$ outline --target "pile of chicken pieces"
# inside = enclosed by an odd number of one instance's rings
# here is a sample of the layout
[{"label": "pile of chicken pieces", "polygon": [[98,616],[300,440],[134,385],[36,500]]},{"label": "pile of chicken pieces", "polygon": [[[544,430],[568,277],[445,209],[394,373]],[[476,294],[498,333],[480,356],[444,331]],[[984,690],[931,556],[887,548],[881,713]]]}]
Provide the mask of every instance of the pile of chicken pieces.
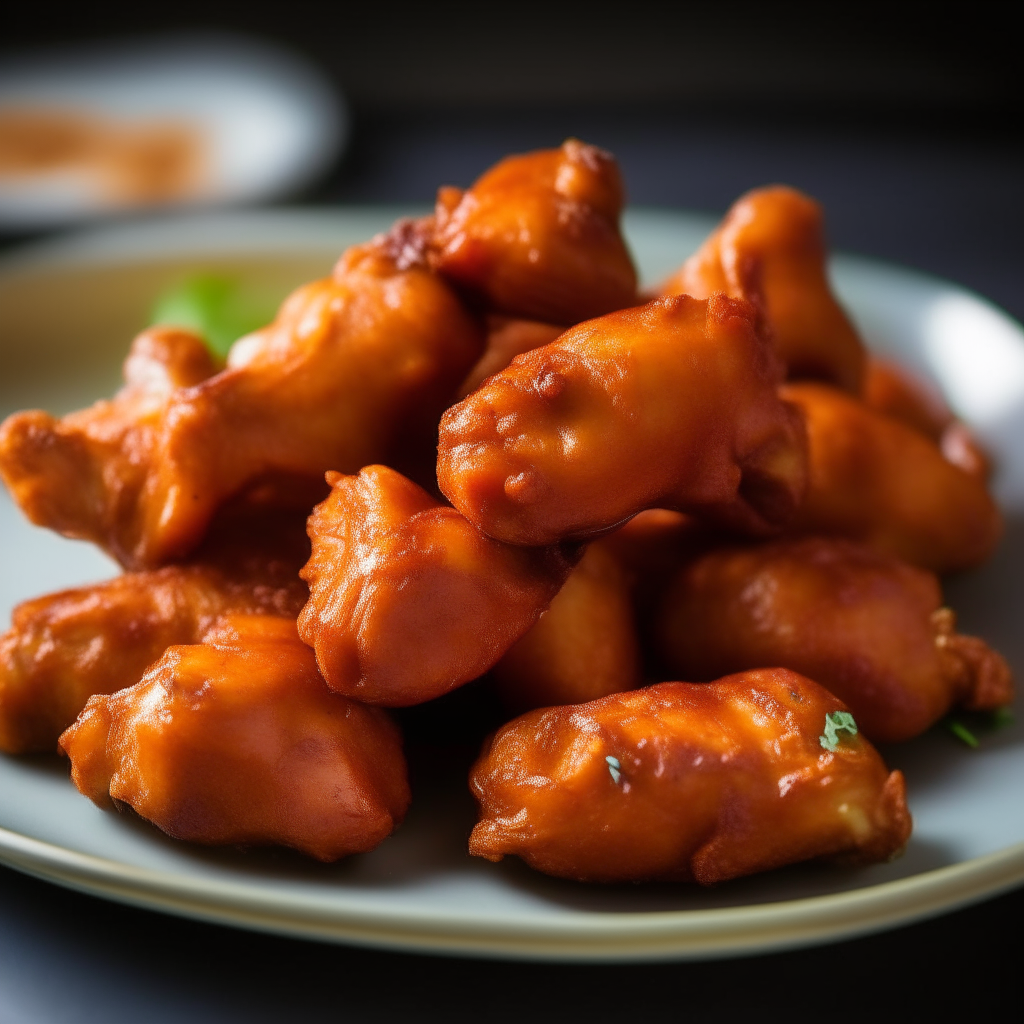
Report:
[{"label": "pile of chicken pieces", "polygon": [[205,844],[285,845],[326,861],[375,848],[401,823],[411,801],[400,731],[388,709],[425,704],[468,684],[494,688],[510,719],[486,742],[469,776],[480,811],[468,852],[495,861],[512,853],[549,875],[592,881],[675,879],[708,884],[814,857],[869,864],[897,855],[912,831],[903,781],[871,745],[914,738],[955,708],[996,709],[1013,699],[1010,669],[982,640],[958,634],[938,576],[984,562],[1001,536],[985,454],[935,395],[894,365],[872,358],[829,288],[821,208],[786,186],[745,194],[694,256],[654,292],[643,293],[619,226],[625,191],[611,155],[572,139],[556,149],[505,158],[467,190],[441,188],[434,213],[345,251],[330,276],[295,290],[269,326],[237,341],[222,366],[196,334],[170,325],[150,328],[133,341],[119,394],[59,420],[37,410],[13,415],[0,427],[0,475],[30,521],[101,546],[125,567],[119,579],[22,603],[0,645],[0,748],[11,754],[61,749],[77,789],[101,806],[129,807],[173,837]]}]

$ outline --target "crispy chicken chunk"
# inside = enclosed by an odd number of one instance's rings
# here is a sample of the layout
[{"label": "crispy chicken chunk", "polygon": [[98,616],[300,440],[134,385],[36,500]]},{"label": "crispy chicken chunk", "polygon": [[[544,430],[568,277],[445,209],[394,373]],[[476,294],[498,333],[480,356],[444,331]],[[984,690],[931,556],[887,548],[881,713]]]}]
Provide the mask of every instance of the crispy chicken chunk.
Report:
[{"label": "crispy chicken chunk", "polygon": [[953,612],[943,607],[939,581],[934,575],[843,539],[807,538],[752,546],[723,548],[709,552],[683,568],[668,589],[658,627],[661,653],[670,674],[693,680],[711,680],[728,673],[768,666],[781,666],[809,676],[827,688],[850,708],[864,733],[876,742],[904,741],[924,731],[958,703],[972,709],[990,709],[1009,703],[1013,696],[1012,677],[1006,661],[979,639],[955,633]]},{"label": "crispy chicken chunk", "polygon": [[442,491],[459,511],[488,535],[510,543],[536,545],[594,537],[650,507],[727,515],[751,529],[764,530],[787,521],[803,492],[805,465],[804,431],[799,415],[775,394],[782,370],[766,339],[757,329],[752,306],[717,294],[708,300],[672,296],[575,326],[554,342],[515,358],[510,366],[446,412],[441,422],[437,477]]},{"label": "crispy chicken chunk", "polygon": [[516,356],[554,341],[563,331],[562,327],[534,321],[492,315],[487,318],[487,337],[484,353],[469,373],[460,388],[458,398],[463,398],[473,392],[486,378],[505,369]]},{"label": "crispy chicken chunk", "polygon": [[887,414],[916,429],[937,443],[947,460],[984,480],[990,477],[992,469],[989,457],[968,427],[961,421],[957,420],[938,393],[895,362],[871,357],[869,361],[863,397],[866,404],[880,412]]},{"label": "crispy chicken chunk", "polygon": [[786,385],[781,393],[805,413],[810,449],[810,470],[807,494],[791,525],[796,533],[837,535],[865,542],[885,553],[939,573],[976,566],[989,557],[1001,534],[1001,517],[982,480],[948,461],[935,443],[916,430],[831,387],[808,383]]},{"label": "crispy chicken chunk", "polygon": [[293,619],[239,616],[226,620],[203,644],[170,647],[136,685],[111,695],[95,695],[59,742],[71,761],[73,781],[80,791],[102,807],[121,802],[175,838],[206,844],[283,845],[327,862],[376,847],[402,821],[410,799],[400,735],[386,713],[331,693],[318,673],[312,651],[298,640]]},{"label": "crispy chicken chunk", "polygon": [[0,749],[8,753],[55,752],[59,734],[68,728],[93,694],[111,693],[138,682],[146,668],[172,644],[197,644],[214,623],[227,612],[264,613],[296,618],[309,593],[297,573],[308,556],[309,547],[299,519],[299,537],[291,524],[262,518],[252,523],[229,521],[211,535],[192,563],[127,574],[102,583],[69,590],[24,602],[14,610],[11,630],[0,638]]},{"label": "crispy chicken chunk", "polygon": [[600,545],[617,560],[630,579],[637,622],[644,627],[644,643],[649,622],[659,604],[665,588],[681,566],[714,544],[722,542],[719,532],[694,517],[664,509],[652,509],[642,512],[600,540]]},{"label": "crispy chicken chunk", "polygon": [[483,175],[468,191],[443,187],[438,194],[430,261],[441,273],[471,293],[492,311],[516,317],[568,325],[637,303],[637,276],[618,224],[625,193],[617,166],[610,154],[570,138],[561,148],[505,158]]},{"label": "crispy chicken chunk", "polygon": [[161,472],[153,461],[167,407],[176,393],[191,390],[216,374],[217,367],[204,342],[192,332],[162,326],[145,331],[134,340],[124,366],[125,385],[115,398],[56,420],[42,410],[13,414],[0,427],[0,476],[29,520],[68,536],[94,541],[125,565],[138,565],[147,478]]},{"label": "crispy chicken chunk", "polygon": [[933,388],[912,376],[907,370],[892,360],[871,356],[868,361],[862,400],[870,407],[893,417],[938,442],[953,416],[941,395]]},{"label": "crispy chicken chunk", "polygon": [[876,750],[860,735],[852,735],[843,704],[816,683],[785,669],[745,672],[709,684],[666,683],[584,704],[530,712],[506,725],[489,741],[471,772],[471,785],[481,811],[469,841],[470,854],[497,861],[512,853],[546,874],[585,881],[693,880],[706,885],[812,858],[838,858],[859,864],[886,860],[901,850],[912,831],[902,774],[888,772]]},{"label": "crispy chicken chunk", "polygon": [[687,294],[704,299],[717,291],[756,302],[766,316],[777,352],[786,364],[789,377],[823,379],[854,393],[859,393],[865,372],[866,352],[858,334],[831,292],[827,272],[822,210],[818,204],[795,189],[777,186],[753,190],[739,199],[700,250],[660,287],[661,294]]},{"label": "crispy chicken chunk", "polygon": [[310,599],[299,618],[300,636],[316,650],[317,661],[330,688],[368,703],[405,707],[431,700],[485,673],[536,621],[566,580],[574,561],[573,554],[558,547],[525,549],[506,545],[485,536],[456,511],[439,503],[413,482],[385,466],[369,466],[357,476],[327,475],[333,491],[308,520],[313,554],[302,574],[310,586]]},{"label": "crispy chicken chunk", "polygon": [[633,579],[618,558],[600,541],[591,544],[539,621],[496,664],[491,673],[505,706],[516,713],[539,707],[580,703],[641,686],[643,667],[632,602]]},{"label": "crispy chicken chunk", "polygon": [[154,328],[137,339],[126,364],[126,388],[113,400],[58,420],[38,411],[11,416],[0,430],[0,473],[23,510],[35,522],[98,543],[129,568],[150,568],[185,556],[199,544],[213,515],[224,502],[249,488],[275,480],[278,499],[308,508],[323,496],[323,473],[331,468],[353,471],[372,461],[410,458],[408,448],[432,449],[437,419],[482,351],[482,332],[444,281],[420,266],[399,269],[388,238],[343,254],[331,277],[300,288],[285,301],[274,323],[234,344],[225,369],[216,374],[201,340],[182,331]]}]

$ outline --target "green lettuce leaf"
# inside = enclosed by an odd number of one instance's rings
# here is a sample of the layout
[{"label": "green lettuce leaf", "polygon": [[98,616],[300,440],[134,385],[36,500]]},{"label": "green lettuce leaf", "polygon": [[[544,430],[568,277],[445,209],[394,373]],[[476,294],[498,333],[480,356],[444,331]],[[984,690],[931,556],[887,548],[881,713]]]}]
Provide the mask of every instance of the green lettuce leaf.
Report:
[{"label": "green lettuce leaf", "polygon": [[150,324],[185,327],[201,335],[215,354],[224,359],[233,343],[239,338],[267,324],[273,319],[275,304],[246,290],[237,279],[211,274],[197,274],[183,280],[160,295],[154,305]]}]

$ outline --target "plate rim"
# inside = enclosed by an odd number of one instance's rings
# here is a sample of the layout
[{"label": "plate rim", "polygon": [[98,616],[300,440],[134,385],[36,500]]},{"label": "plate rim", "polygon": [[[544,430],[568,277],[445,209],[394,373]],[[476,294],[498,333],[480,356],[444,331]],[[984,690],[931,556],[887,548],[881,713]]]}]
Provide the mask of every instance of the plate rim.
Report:
[{"label": "plate rim", "polygon": [[733,957],[840,941],[907,924],[954,910],[1005,892],[1024,882],[1024,840],[986,855],[898,879],[836,893],[772,902],[706,909],[627,912],[596,911],[569,915],[563,921],[538,923],[484,915],[411,908],[401,911],[375,909],[316,908],[315,899],[269,893],[253,883],[182,879],[171,872],[127,865],[0,828],[0,862],[21,872],[93,896],[207,922],[308,939],[418,953],[568,962],[687,960]]},{"label": "plate rim", "polygon": [[[489,920],[486,915],[411,907],[404,910],[313,905],[316,897],[267,891],[254,882],[209,880],[130,864],[76,850],[0,827],[0,863],[43,880],[113,901],[213,923],[302,938],[419,953],[547,961],[606,962],[709,959],[769,952],[842,940],[907,924],[975,903],[1024,884],[1024,841],[993,852],[891,881],[811,897],[706,909],[625,912],[587,911],[539,922],[504,913]],[[23,245],[0,254],[0,278],[55,267],[93,266],[161,256],[153,248],[153,233],[175,241],[164,257],[188,256],[188,235],[204,236],[195,256],[253,254],[249,241],[230,242],[222,227],[245,225],[265,239],[260,255],[283,258],[327,247],[331,233],[350,224],[420,212],[405,204],[355,204],[329,207],[285,207],[155,216],[84,228]],[[957,283],[906,266],[838,251],[834,261],[960,293],[1017,323],[992,301]],[[640,206],[630,211],[636,227],[652,225],[661,217],[694,227],[709,221],[706,212]],[[289,229],[271,240],[270,233],[283,227]]]}]

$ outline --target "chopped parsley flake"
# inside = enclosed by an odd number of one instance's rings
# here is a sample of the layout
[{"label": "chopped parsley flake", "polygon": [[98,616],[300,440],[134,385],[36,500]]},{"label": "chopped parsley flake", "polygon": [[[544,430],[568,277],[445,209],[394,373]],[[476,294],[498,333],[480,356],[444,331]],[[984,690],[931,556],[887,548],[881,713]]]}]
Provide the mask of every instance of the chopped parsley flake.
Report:
[{"label": "chopped parsley flake", "polygon": [[975,735],[962,723],[953,719],[947,719],[947,726],[952,734],[958,738],[969,747],[976,748],[979,746],[979,741]]},{"label": "chopped parsley flake", "polygon": [[618,784],[621,776],[621,763],[616,757],[609,755],[605,759],[610,774],[614,783]]},{"label": "chopped parsley flake", "polygon": [[840,742],[839,732],[846,731],[852,736],[858,735],[858,728],[852,714],[843,710],[826,714],[824,732],[819,738],[819,742],[822,748],[831,752],[836,750]]}]

